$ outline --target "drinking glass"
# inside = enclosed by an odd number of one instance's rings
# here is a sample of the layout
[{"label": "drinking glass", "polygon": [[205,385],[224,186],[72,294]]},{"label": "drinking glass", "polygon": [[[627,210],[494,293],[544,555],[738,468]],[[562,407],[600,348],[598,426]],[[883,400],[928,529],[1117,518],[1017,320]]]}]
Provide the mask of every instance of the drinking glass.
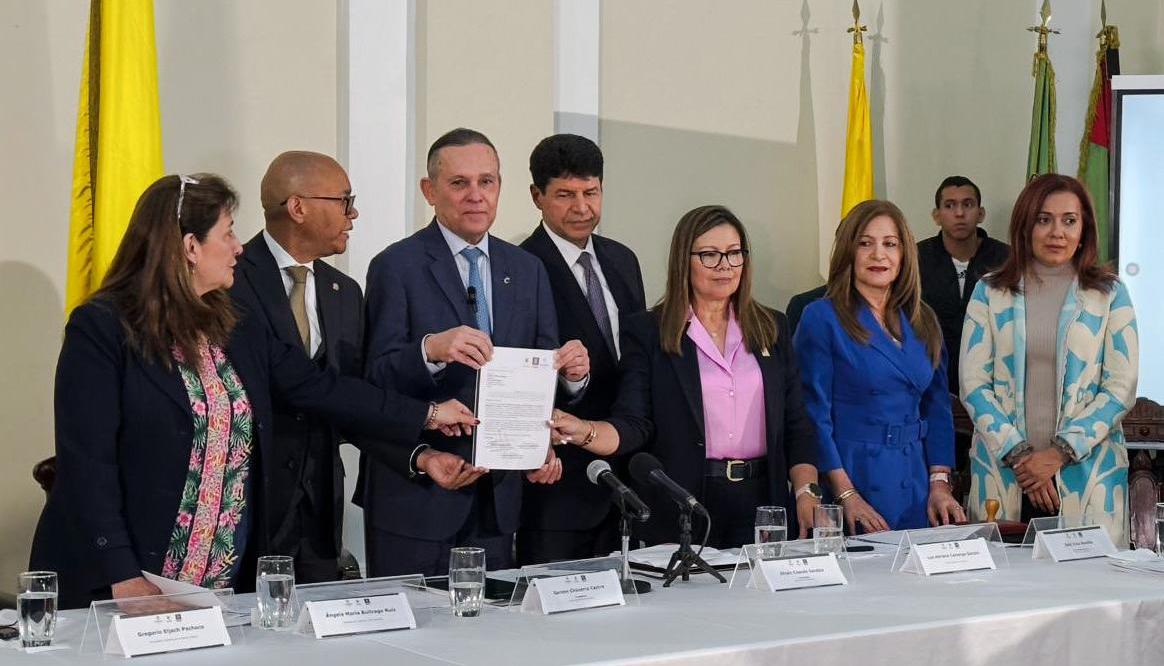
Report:
[{"label": "drinking glass", "polygon": [[17,593],[18,629],[23,647],[37,647],[50,645],[54,634],[56,618],[58,591],[56,573],[48,571],[31,571],[19,573]]},{"label": "drinking glass", "polygon": [[830,553],[842,553],[844,549],[843,520],[843,511],[841,505],[821,504],[814,507],[814,528],[813,532],[814,544],[814,550],[817,554]]},{"label": "drinking glass", "polygon": [[458,617],[475,617],[480,614],[483,600],[486,573],[484,549],[476,547],[459,547],[450,549],[449,590],[454,615]]},{"label": "drinking glass", "polygon": [[293,619],[292,601],[295,585],[293,558],[289,556],[263,556],[258,559],[256,586],[256,593],[260,626],[264,628],[281,629],[291,626]]},{"label": "drinking glass", "polygon": [[787,521],[785,508],[781,506],[761,506],[756,509],[754,544],[760,544],[780,542],[787,539]]}]

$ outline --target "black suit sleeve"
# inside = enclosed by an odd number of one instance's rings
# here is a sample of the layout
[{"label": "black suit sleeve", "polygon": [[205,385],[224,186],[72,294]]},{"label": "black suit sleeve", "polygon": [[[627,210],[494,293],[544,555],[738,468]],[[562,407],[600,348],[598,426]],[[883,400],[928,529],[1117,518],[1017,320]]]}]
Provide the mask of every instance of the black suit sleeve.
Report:
[{"label": "black suit sleeve", "polygon": [[120,481],[121,468],[118,457],[118,434],[121,426],[122,408],[121,397],[124,378],[124,344],[117,315],[101,306],[91,302],[76,309],[67,324],[55,380],[55,409],[57,468],[58,476],[53,491],[67,494],[69,507],[84,507],[72,515],[83,534],[83,541],[92,548],[93,566],[100,568],[105,581],[110,584],[140,576],[141,569],[131,544]]},{"label": "black suit sleeve", "polygon": [[652,350],[659,346],[657,335],[648,324],[650,315],[640,315],[628,319],[620,334],[622,356],[620,364],[620,381],[617,399],[612,407],[612,414],[608,421],[618,432],[620,440],[616,454],[621,455],[642,449],[654,434],[654,425],[651,418],[652,394]]},{"label": "black suit sleeve", "polygon": [[267,326],[253,335],[265,335],[272,386],[295,408],[312,412],[332,421],[339,428],[405,443],[417,442],[428,413],[428,403],[398,394],[390,388],[381,389],[356,378],[340,376],[332,369],[321,370],[304,355],[302,349],[275,338]]},{"label": "black suit sleeve", "polygon": [[799,464],[817,465],[817,444],[815,430],[804,405],[799,370],[792,343],[792,330],[784,316],[777,312],[776,317],[778,332],[777,351],[786,370],[784,374],[785,380],[784,444],[787,463],[789,467]]}]

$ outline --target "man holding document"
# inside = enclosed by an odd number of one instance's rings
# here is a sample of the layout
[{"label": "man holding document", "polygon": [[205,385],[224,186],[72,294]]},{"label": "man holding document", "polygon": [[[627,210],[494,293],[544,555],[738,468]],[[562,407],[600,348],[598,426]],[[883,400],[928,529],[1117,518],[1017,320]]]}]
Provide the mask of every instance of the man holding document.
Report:
[{"label": "man holding document", "polygon": [[561,466],[549,446],[548,420],[556,389],[572,397],[580,394],[589,379],[589,358],[585,347],[574,339],[558,347],[557,321],[547,274],[535,256],[488,234],[495,218],[500,185],[499,161],[493,145],[481,132],[458,128],[437,139],[428,152],[427,175],[419,183],[426,200],[434,209],[434,220],[427,227],[381,252],[370,265],[367,282],[367,364],[369,380],[418,398],[455,397],[480,409],[476,437],[426,437],[416,450],[407,476],[371,459],[363,466],[369,571],[374,576],[420,573],[433,576],[447,571],[449,548],[464,545],[484,547],[490,570],[511,567],[513,538],[519,522],[522,486],[519,470],[533,483],[554,483],[561,477]]}]

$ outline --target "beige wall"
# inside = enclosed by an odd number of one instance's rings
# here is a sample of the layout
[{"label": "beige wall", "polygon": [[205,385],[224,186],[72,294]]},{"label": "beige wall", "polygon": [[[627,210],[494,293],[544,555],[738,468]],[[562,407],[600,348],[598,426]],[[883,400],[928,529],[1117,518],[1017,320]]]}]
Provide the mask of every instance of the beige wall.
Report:
[{"label": "beige wall", "polygon": [[[602,4],[601,132],[607,163],[605,233],[628,243],[640,254],[651,299],[660,293],[670,229],[684,210],[704,202],[723,201],[741,213],[755,238],[759,296],[781,308],[792,293],[813,286],[837,215],[849,57],[847,1],[739,0],[714,6],[688,2],[661,12],[659,2],[621,0]],[[42,495],[29,476],[34,462],[52,453],[52,376],[62,322],[69,187],[77,94],[88,2],[7,1],[0,22],[0,84],[7,93],[0,107],[0,160],[0,302],[8,315],[0,336],[0,486],[0,593],[11,591],[14,573],[23,567]],[[918,233],[930,234],[929,198],[938,179],[949,172],[963,172],[982,183],[991,233],[1001,232],[1024,168],[1030,97],[1030,25],[1035,2],[940,0],[865,1],[879,193],[901,202]],[[336,3],[313,0],[157,0],[157,27],[166,166],[169,171],[214,170],[232,179],[244,197],[237,224],[244,237],[260,229],[255,186],[270,156],[290,147],[335,152],[337,144]],[[483,130],[497,143],[502,161],[503,187],[496,232],[519,241],[537,220],[528,198],[527,152],[552,129],[552,21],[550,1],[417,0],[417,172],[423,173],[423,154],[436,135],[461,124]],[[1164,72],[1164,19],[1158,2],[1110,2],[1110,17],[1122,28],[1124,73]],[[1081,114],[1082,101],[1060,97],[1060,114]],[[1083,0],[1055,0],[1060,17],[1083,6]],[[430,213],[417,192],[415,225],[425,224]],[[1060,66],[1060,79],[1089,80],[1091,71],[1067,72]],[[1060,139],[1060,151],[1072,155],[1078,136]]]},{"label": "beige wall", "polygon": [[[89,2],[45,2],[41,0],[8,0],[0,14],[0,84],[5,92],[0,112],[0,194],[5,212],[0,227],[0,300],[7,315],[0,336],[0,404],[0,570],[0,593],[11,593],[16,573],[25,568],[31,536],[44,496],[30,477],[33,463],[52,454],[52,377],[62,327],[69,203],[76,107]],[[203,0],[188,2],[157,1],[156,28],[165,164],[168,171],[208,170],[224,174],[240,191],[243,201],[237,219],[238,231],[247,238],[261,228],[256,186],[270,156],[289,147],[336,151],[336,3],[313,0]]]}]

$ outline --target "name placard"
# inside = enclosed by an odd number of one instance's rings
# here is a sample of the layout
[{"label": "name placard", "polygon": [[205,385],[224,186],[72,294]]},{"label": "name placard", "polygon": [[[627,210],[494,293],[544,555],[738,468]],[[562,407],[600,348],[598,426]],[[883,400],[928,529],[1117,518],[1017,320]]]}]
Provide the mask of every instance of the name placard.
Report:
[{"label": "name placard", "polygon": [[1048,530],[1037,532],[1031,559],[1052,559],[1056,562],[1061,562],[1102,557],[1116,553],[1117,549],[1111,540],[1107,531],[1101,525],[1092,525],[1083,527]]},{"label": "name placard", "polygon": [[835,553],[823,554],[765,560],[755,560],[753,569],[758,586],[772,592],[785,590],[848,584]]},{"label": "name placard", "polygon": [[299,629],[305,633],[310,629],[317,639],[333,636],[391,630],[416,628],[416,620],[406,596],[401,593],[385,595],[305,602],[304,609],[300,614]]},{"label": "name placard", "polygon": [[907,560],[901,571],[922,574],[928,576],[936,574],[989,569],[994,570],[996,566],[985,539],[980,537],[973,539],[948,541],[913,545]]},{"label": "name placard", "polygon": [[105,653],[130,657],[200,648],[231,645],[220,608],[212,607],[133,617],[114,616],[105,645]]},{"label": "name placard", "polygon": [[539,612],[545,615],[569,611],[601,607],[626,605],[620,579],[614,569],[609,570],[535,579],[530,581],[530,588],[522,602],[522,611]]}]

